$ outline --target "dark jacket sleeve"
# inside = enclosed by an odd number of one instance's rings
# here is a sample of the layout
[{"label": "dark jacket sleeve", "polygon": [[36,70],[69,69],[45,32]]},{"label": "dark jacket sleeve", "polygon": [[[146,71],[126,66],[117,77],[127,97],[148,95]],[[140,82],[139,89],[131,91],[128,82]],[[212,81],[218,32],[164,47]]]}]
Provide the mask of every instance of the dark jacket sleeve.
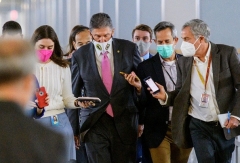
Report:
[{"label": "dark jacket sleeve", "polygon": [[146,109],[146,105],[147,99],[146,94],[145,94],[147,90],[145,90],[144,84],[145,84],[143,80],[144,76],[144,72],[141,65],[139,67],[138,65],[137,71],[137,75],[140,79],[142,84],[142,91],[140,95],[138,97],[139,103],[138,101],[139,115],[139,124],[144,124],[145,113]]},{"label": "dark jacket sleeve", "polygon": [[233,107],[232,113],[231,114],[236,116],[239,117],[240,117],[240,108],[239,110],[240,102],[240,60],[239,60],[237,51],[234,47],[230,55],[229,59],[229,63],[231,74],[234,84],[235,90],[236,88],[236,92],[235,96],[236,100],[235,100],[236,102]]},{"label": "dark jacket sleeve", "polygon": [[[145,97],[145,92],[143,86],[142,84],[142,86],[141,95],[138,95],[136,91],[136,88],[135,91],[134,95],[136,97],[134,98],[136,102],[135,102],[137,109],[138,107],[139,113],[139,123],[140,125],[144,124],[144,117],[145,111],[145,107],[142,107],[141,103],[142,103]],[[133,60],[134,66],[134,71],[135,71],[137,76],[139,76],[138,73],[138,66],[141,61],[140,55],[138,50],[137,47],[138,46],[135,46],[134,51],[134,59],[133,57],[134,62]]]},{"label": "dark jacket sleeve", "polygon": [[[75,97],[80,97],[81,95],[81,90],[83,83],[80,75],[80,71],[78,62],[78,58],[77,58],[79,54],[75,54],[77,55],[73,55],[71,59],[71,65],[72,83],[72,87],[73,93]],[[81,110],[77,109],[66,109],[66,112],[68,116],[70,122],[73,129],[74,134],[75,136],[79,135],[79,111]],[[74,54],[79,52],[77,51]]]}]

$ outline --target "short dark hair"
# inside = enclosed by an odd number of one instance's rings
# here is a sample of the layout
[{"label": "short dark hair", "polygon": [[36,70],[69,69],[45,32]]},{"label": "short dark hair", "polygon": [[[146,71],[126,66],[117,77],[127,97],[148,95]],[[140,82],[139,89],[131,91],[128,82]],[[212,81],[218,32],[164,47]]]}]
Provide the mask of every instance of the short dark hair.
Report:
[{"label": "short dark hair", "polygon": [[171,22],[163,21],[159,23],[154,27],[154,33],[156,38],[156,32],[158,32],[162,30],[164,30],[168,28],[170,28],[172,35],[173,38],[177,37],[177,31],[175,27]]},{"label": "short dark hair", "polygon": [[112,21],[109,15],[105,13],[99,13],[95,14],[91,17],[90,22],[90,23],[89,27],[92,32],[92,29],[98,29],[104,27],[108,27],[113,28]]},{"label": "short dark hair", "polygon": [[141,24],[137,26],[133,29],[132,34],[132,39],[134,36],[134,32],[137,30],[145,31],[149,32],[150,36],[150,39],[152,39],[152,36],[153,32],[151,28],[147,25],[143,24]]},{"label": "short dark hair", "polygon": [[62,67],[66,67],[68,66],[68,62],[65,60],[63,60],[63,52],[60,45],[57,35],[52,27],[47,25],[43,25],[43,26],[38,27],[34,32],[31,39],[31,42],[35,45],[37,41],[41,40],[42,39],[51,39],[54,43],[54,48],[52,56],[50,58],[53,62]]},{"label": "short dark hair", "polygon": [[74,51],[75,49],[73,45],[73,40],[75,43],[76,39],[75,41],[75,36],[79,33],[86,30],[89,30],[89,28],[85,26],[81,25],[76,25],[71,31],[69,38],[69,50],[67,54],[65,55],[68,55]]},{"label": "short dark hair", "polygon": [[3,35],[6,34],[18,34],[18,33],[22,35],[22,29],[19,23],[15,21],[8,21],[3,25],[2,29],[2,33]]}]

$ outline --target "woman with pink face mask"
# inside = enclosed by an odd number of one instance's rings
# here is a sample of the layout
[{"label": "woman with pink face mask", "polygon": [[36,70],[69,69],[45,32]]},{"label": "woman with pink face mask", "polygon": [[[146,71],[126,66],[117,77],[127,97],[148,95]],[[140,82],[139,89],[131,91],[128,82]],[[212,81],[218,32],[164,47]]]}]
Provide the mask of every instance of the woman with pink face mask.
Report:
[{"label": "woman with pink face mask", "polygon": [[59,43],[58,38],[53,28],[47,25],[43,25],[36,29],[32,36],[31,40],[35,47],[37,56],[39,61],[36,66],[36,70],[35,74],[39,82],[39,87],[44,86],[49,96],[49,106],[46,106],[44,116],[36,121],[51,129],[56,132],[62,133],[66,139],[66,144],[68,152],[67,160],[76,159],[76,155],[74,141],[73,131],[68,118],[65,112],[64,108],[72,109],[77,108],[78,104],[75,97],[72,93],[71,82],[71,75],[69,67],[67,61],[63,59],[63,51],[62,51]]}]

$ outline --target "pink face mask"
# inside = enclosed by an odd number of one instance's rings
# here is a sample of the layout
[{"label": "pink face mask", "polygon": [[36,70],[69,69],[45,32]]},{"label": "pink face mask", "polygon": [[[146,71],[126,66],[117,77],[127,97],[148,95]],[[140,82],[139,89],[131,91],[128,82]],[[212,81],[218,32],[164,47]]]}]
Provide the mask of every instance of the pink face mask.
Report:
[{"label": "pink face mask", "polygon": [[51,56],[53,52],[54,51],[50,50],[40,49],[42,50],[37,50],[37,56],[40,61],[45,62],[48,60],[49,60],[49,59]]}]

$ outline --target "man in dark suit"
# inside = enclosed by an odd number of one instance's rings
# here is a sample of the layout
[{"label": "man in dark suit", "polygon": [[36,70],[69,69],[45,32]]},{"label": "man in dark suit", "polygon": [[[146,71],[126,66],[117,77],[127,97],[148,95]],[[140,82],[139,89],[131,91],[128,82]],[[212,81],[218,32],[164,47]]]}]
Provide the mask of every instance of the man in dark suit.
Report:
[{"label": "man in dark suit", "polygon": [[[237,52],[235,48],[230,46],[219,44],[215,44],[209,41],[210,30],[207,24],[201,20],[197,19],[193,19],[183,25],[181,36],[183,40],[181,47],[181,51],[185,57],[181,57],[178,61],[177,70],[177,82],[175,91],[166,93],[164,87],[158,84],[161,91],[152,96],[161,100],[161,103],[167,106],[174,104],[172,123],[172,131],[173,139],[178,146],[185,148],[194,147],[197,157],[199,163],[213,162],[230,163],[231,161],[231,156],[234,149],[234,137],[240,134],[239,121],[240,113],[239,109],[240,103],[240,62],[237,56]],[[228,120],[226,117],[225,126],[223,130],[218,121],[218,114],[223,114],[228,112],[232,113]]]},{"label": "man in dark suit", "polygon": [[[151,28],[147,25],[143,24],[140,24],[133,29],[132,34],[132,41],[136,44],[137,44],[140,57],[142,61],[146,60],[152,57],[153,55],[149,53],[150,45],[151,47],[153,33]],[[143,108],[142,111],[139,115],[138,135],[137,150],[137,159],[136,163],[140,163],[138,162],[145,163],[151,163],[151,156],[148,149],[144,143],[142,142],[142,138],[141,136],[143,132],[144,128],[144,124],[143,119],[145,112],[145,111]]]},{"label": "man in dark suit", "polygon": [[[143,140],[146,145],[150,151],[153,163],[186,163],[191,149],[181,149],[173,142],[172,137],[171,127],[172,111],[172,106],[168,107],[162,107],[157,99],[153,97],[148,91],[146,95],[147,99],[144,105],[146,108],[144,119],[144,125]],[[175,84],[177,80],[176,62],[180,55],[175,53],[174,49],[178,41],[177,32],[174,25],[169,22],[164,21],[157,24],[154,29],[155,38],[155,42],[157,45],[157,54],[153,57],[139,64],[138,68],[137,73],[143,83],[144,79],[150,76],[154,81],[163,85],[165,89],[172,92],[175,88]],[[145,90],[147,90],[148,85],[144,85]]]},{"label": "man in dark suit", "polygon": [[[137,98],[136,93],[141,93],[141,83],[139,80],[135,80],[137,75],[132,71],[136,70],[137,65],[141,62],[137,48],[137,47],[134,43],[124,40],[112,38],[114,32],[111,19],[106,13],[100,13],[93,15],[90,21],[90,31],[94,41],[82,47],[72,55],[72,80],[73,92],[76,97],[81,96],[81,90],[84,86],[86,96],[99,97],[102,101],[91,106],[90,102],[81,103],[80,128],[80,132],[83,137],[84,134],[84,140],[88,157],[90,163],[111,163],[109,162],[120,163],[135,162],[136,154],[137,127],[138,123],[138,110],[135,105]],[[124,72],[130,75],[122,76],[119,72]],[[73,129],[77,132],[78,126]],[[76,124],[79,122],[76,118]]]},{"label": "man in dark suit", "polygon": [[0,43],[0,115],[0,128],[1,132],[0,137],[0,162],[3,163],[15,162],[22,163],[43,162],[56,163],[66,163],[67,161],[65,156],[66,152],[66,149],[64,145],[64,139],[62,136],[47,129],[24,115],[24,107],[25,109],[33,93],[35,80],[33,76],[33,72],[36,62],[36,58],[30,44],[22,40],[21,41],[11,40],[1,40]]}]

